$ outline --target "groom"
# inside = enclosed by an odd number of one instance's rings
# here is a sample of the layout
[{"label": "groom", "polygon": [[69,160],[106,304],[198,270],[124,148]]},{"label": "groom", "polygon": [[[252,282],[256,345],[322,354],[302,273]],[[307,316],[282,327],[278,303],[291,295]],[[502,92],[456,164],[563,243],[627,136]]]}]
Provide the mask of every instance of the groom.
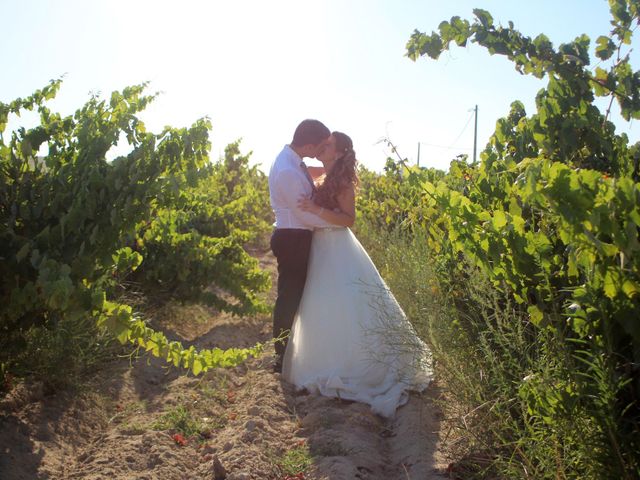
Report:
[{"label": "groom", "polygon": [[[326,126],[317,120],[308,119],[301,122],[296,129],[291,143],[285,146],[272,164],[269,174],[269,185],[271,206],[275,214],[275,229],[271,238],[271,248],[278,262],[278,292],[273,315],[273,334],[275,338],[290,330],[302,296],[307,275],[307,271],[313,228],[331,226],[313,213],[301,211],[297,206],[300,196],[311,197],[315,189],[312,179],[302,159],[306,157],[317,157],[325,147],[330,137],[330,131]],[[275,343],[276,361],[274,367],[274,372],[281,372],[283,356],[288,342],[284,340]]]}]

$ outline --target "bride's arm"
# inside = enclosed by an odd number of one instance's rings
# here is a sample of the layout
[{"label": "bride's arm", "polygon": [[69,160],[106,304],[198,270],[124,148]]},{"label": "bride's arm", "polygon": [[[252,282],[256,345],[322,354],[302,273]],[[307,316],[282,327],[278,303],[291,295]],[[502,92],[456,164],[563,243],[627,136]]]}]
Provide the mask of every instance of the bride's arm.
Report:
[{"label": "bride's arm", "polygon": [[338,212],[324,208],[316,204],[311,200],[307,198],[301,198],[299,202],[299,208],[305,211],[313,213],[317,215],[324,220],[332,224],[339,226],[352,227],[355,221],[355,191],[352,187],[344,190],[337,198],[340,209]]}]

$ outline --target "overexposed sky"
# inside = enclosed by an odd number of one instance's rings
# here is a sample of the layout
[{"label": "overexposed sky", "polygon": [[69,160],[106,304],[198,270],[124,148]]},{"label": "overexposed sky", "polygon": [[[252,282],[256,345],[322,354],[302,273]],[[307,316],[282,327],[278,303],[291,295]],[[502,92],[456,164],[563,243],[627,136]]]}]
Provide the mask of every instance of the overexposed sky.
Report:
[{"label": "overexposed sky", "polygon": [[[436,61],[423,59],[414,63],[404,56],[406,43],[415,28],[429,32],[454,14],[471,20],[473,7],[490,10],[496,22],[506,24],[510,19],[527,36],[545,33],[556,46],[586,32],[594,40],[610,30],[607,0],[454,0],[270,0],[199,1],[93,0],[0,0],[0,15],[4,20],[0,53],[4,67],[0,79],[0,101],[7,102],[18,96],[25,96],[64,74],[63,86],[53,106],[64,114],[71,114],[87,100],[89,91],[101,91],[106,97],[112,90],[150,80],[149,92],[164,92],[141,116],[152,131],[159,131],[164,125],[187,126],[204,115],[212,119],[212,157],[218,158],[226,144],[242,136],[242,150],[253,151],[252,161],[266,169],[284,144],[288,143],[297,124],[304,118],[318,118],[333,130],[340,130],[352,136],[360,161],[371,169],[380,170],[391,151],[380,140],[387,135],[398,147],[400,154],[415,163],[418,145],[421,141],[420,165],[447,169],[450,159],[461,153],[473,153],[473,122],[470,110],[479,105],[478,150],[482,149],[493,131],[496,119],[507,114],[510,102],[519,98],[532,114],[535,94],[547,82],[519,75],[507,59],[489,54],[477,45],[454,49]],[[618,126],[634,141],[640,140],[639,126],[620,121]],[[30,123],[28,115],[10,125]]]}]

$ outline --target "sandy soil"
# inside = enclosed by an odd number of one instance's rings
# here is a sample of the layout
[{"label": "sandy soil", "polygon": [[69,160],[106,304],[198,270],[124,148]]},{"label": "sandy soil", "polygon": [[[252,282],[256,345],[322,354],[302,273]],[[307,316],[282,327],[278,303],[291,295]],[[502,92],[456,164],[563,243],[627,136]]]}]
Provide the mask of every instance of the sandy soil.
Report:
[{"label": "sandy soil", "polygon": [[[433,401],[441,395],[435,383],[422,394],[412,394],[408,404],[400,408],[393,419],[387,420],[372,413],[367,405],[298,393],[270,369],[274,358],[270,351],[233,369],[217,369],[197,378],[166,367],[165,362],[145,356],[132,363],[127,359],[116,359],[98,372],[79,389],[49,395],[38,385],[19,385],[0,402],[0,478],[4,480],[33,479],[303,479],[419,480],[448,478],[439,438],[441,415]],[[270,339],[271,320],[268,316],[236,318],[197,306],[168,308],[158,320],[170,337],[201,347],[250,346]],[[268,252],[260,256],[263,267],[275,273],[275,260]],[[176,438],[177,428],[198,433]]]}]

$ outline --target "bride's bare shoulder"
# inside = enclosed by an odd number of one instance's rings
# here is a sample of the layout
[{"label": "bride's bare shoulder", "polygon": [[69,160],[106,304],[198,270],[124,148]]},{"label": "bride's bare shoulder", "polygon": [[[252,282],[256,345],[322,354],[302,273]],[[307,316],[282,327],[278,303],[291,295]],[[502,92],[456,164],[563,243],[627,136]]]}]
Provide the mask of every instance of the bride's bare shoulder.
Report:
[{"label": "bride's bare shoulder", "polygon": [[324,177],[326,172],[323,166],[308,166],[307,169],[313,179],[316,181],[322,177]]},{"label": "bride's bare shoulder", "polygon": [[321,175],[313,178],[315,186],[318,187],[320,187],[324,182],[326,178],[326,175],[324,174]]}]

